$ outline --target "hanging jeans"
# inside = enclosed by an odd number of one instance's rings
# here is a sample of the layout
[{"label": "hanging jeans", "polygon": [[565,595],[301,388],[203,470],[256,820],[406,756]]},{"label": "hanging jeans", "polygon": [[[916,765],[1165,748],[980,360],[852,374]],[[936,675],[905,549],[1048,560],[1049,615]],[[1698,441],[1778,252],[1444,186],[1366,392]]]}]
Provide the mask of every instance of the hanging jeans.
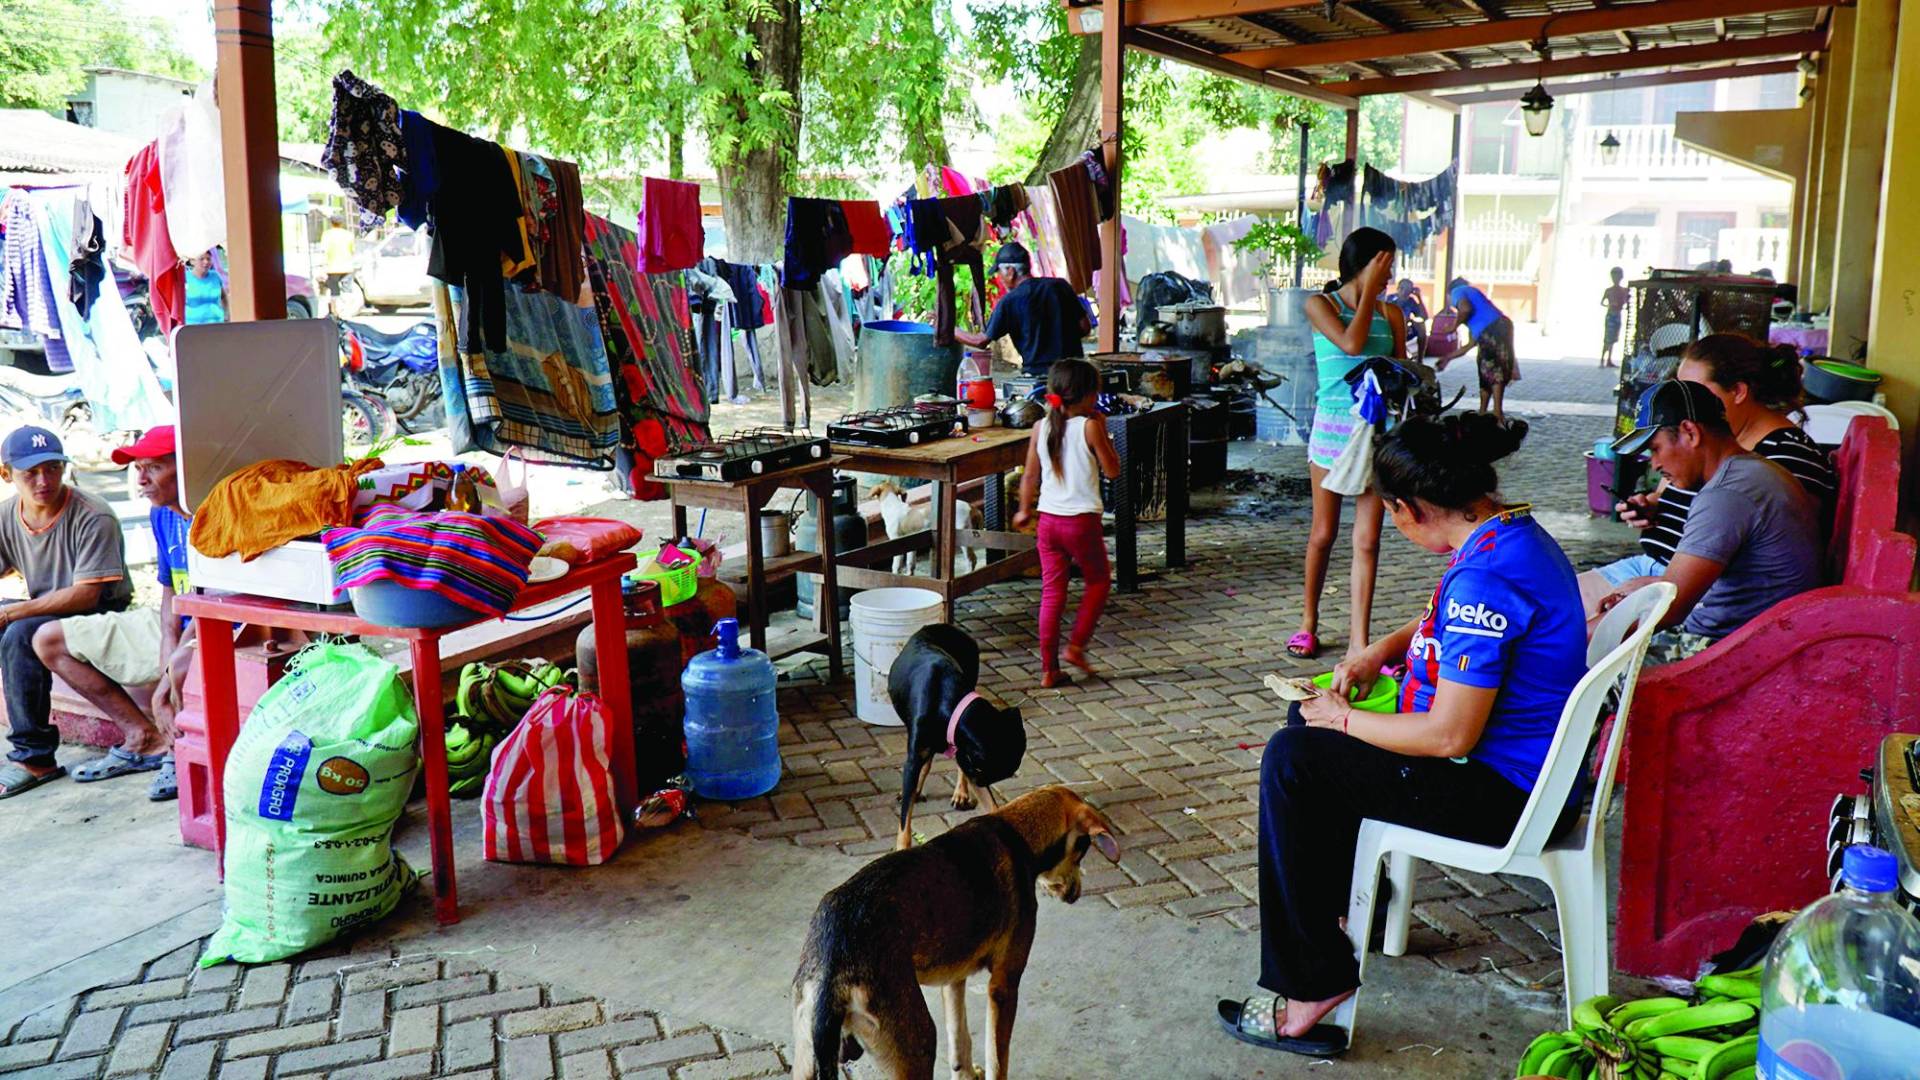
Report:
[{"label": "hanging jeans", "polygon": [[[1360,822],[1369,817],[1475,843],[1497,846],[1506,844],[1530,795],[1481,761],[1409,756],[1385,750],[1336,730],[1305,726],[1296,704],[1287,725],[1270,738],[1260,765],[1259,882],[1261,957],[1260,986],[1295,1001],[1321,1001],[1359,986],[1358,963],[1351,944],[1338,922],[1348,911],[1352,869]],[[1565,832],[1578,818],[1578,799],[1562,814],[1554,834]]]},{"label": "hanging jeans", "polygon": [[1110,567],[1105,546],[1100,513],[1059,515],[1039,513],[1037,543],[1042,575],[1039,634],[1044,672],[1059,672],[1059,631],[1067,600],[1069,568],[1077,565],[1082,574],[1084,591],[1068,643],[1077,648],[1085,648],[1102,614],[1111,588]]},{"label": "hanging jeans", "polygon": [[705,393],[710,404],[722,400],[729,400],[737,395],[737,381],[731,339],[731,322],[727,303],[709,299],[704,306],[699,323],[702,370]]}]

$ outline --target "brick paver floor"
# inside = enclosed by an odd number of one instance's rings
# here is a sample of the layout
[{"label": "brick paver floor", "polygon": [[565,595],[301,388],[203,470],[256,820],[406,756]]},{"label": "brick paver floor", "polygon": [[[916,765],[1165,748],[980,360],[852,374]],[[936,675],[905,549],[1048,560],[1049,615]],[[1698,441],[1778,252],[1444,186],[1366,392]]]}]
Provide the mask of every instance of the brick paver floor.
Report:
[{"label": "brick paver floor", "polygon": [[[1104,810],[1124,835],[1120,865],[1092,864],[1083,878],[1086,891],[1122,908],[1154,907],[1183,918],[1222,918],[1241,928],[1257,925],[1257,766],[1266,738],[1285,717],[1281,702],[1260,684],[1269,671],[1304,674],[1322,670],[1346,647],[1348,558],[1343,538],[1330,569],[1321,629],[1329,651],[1317,664],[1291,660],[1280,645],[1299,626],[1302,546],[1310,520],[1303,453],[1294,449],[1235,444],[1238,471],[1224,490],[1199,497],[1188,531],[1189,566],[1112,598],[1091,652],[1103,675],[1066,689],[1040,690],[1034,653],[1038,582],[1024,579],[974,594],[958,603],[955,620],[982,644],[982,692],[1021,706],[1028,728],[1028,764],[999,791],[1005,797],[1045,783],[1067,783]],[[865,858],[889,849],[895,834],[904,731],[859,722],[843,689],[821,685],[824,664],[815,660],[781,698],[784,777],[776,793],[760,799],[699,807],[703,824]],[[1450,970],[1496,972],[1528,988],[1558,985],[1561,977],[1554,912],[1539,886],[1429,867],[1419,885],[1411,950]],[[1587,518],[1583,452],[1606,427],[1604,418],[1530,416],[1531,434],[1502,477],[1509,498],[1531,501],[1578,566],[1592,565],[1626,552],[1626,529]],[[1376,635],[1417,615],[1444,566],[1440,558],[1418,550],[1388,527],[1383,543],[1373,622]],[[928,799],[915,810],[915,830],[930,836],[971,816],[948,807],[953,771],[942,763],[927,785]],[[1539,382],[1588,402],[1605,401],[1611,375],[1542,364]],[[1158,533],[1150,527],[1142,533],[1142,565],[1156,568],[1163,554]]]},{"label": "brick paver floor", "polygon": [[394,955],[382,945],[327,951],[294,961],[246,968],[231,964],[195,970],[198,941],[154,960],[131,978],[50,1006],[23,1019],[0,1043],[0,1074],[15,1078],[157,1078],[161,1080],[265,1080],[269,1077],[329,1077],[335,1080],[400,1080],[418,1077],[457,1077],[472,1080],[738,1080],[787,1074],[787,1061],[774,1045],[647,1011],[610,1011],[596,998],[490,970],[466,957],[425,954]]}]

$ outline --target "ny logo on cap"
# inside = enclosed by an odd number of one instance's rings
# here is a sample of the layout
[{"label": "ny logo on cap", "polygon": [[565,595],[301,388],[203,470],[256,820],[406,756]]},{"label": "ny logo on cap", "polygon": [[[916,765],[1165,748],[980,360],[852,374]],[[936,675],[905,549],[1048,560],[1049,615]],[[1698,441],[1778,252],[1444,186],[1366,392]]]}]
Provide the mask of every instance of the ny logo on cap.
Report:
[{"label": "ny logo on cap", "polygon": [[47,435],[37,433],[31,436],[31,445],[36,448],[47,446]]}]

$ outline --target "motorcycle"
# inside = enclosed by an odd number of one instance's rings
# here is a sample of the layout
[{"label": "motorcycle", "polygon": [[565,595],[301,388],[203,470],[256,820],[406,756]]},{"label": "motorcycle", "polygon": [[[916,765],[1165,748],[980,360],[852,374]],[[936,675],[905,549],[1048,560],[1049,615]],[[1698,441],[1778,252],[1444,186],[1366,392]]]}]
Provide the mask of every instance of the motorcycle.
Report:
[{"label": "motorcycle", "polygon": [[92,409],[73,374],[40,375],[12,366],[0,366],[0,411],[43,424],[65,436],[77,428],[90,428],[92,420]]},{"label": "motorcycle", "polygon": [[444,409],[441,402],[437,327],[432,320],[423,320],[404,330],[389,332],[343,318],[340,323],[343,366],[352,385],[367,396],[380,398],[390,408],[401,429],[410,434],[432,429],[444,423]]}]

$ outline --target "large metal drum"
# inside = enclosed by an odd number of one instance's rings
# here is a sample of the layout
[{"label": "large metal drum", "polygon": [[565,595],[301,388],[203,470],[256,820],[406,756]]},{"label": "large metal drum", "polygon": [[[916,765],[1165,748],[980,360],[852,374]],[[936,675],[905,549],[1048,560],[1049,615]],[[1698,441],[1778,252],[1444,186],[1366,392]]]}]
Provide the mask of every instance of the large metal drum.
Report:
[{"label": "large metal drum", "polygon": [[859,363],[855,379],[853,409],[858,412],[909,404],[916,395],[934,393],[953,396],[962,350],[958,343],[942,346],[934,344],[933,327],[925,323],[887,320],[863,324],[859,340]]}]

